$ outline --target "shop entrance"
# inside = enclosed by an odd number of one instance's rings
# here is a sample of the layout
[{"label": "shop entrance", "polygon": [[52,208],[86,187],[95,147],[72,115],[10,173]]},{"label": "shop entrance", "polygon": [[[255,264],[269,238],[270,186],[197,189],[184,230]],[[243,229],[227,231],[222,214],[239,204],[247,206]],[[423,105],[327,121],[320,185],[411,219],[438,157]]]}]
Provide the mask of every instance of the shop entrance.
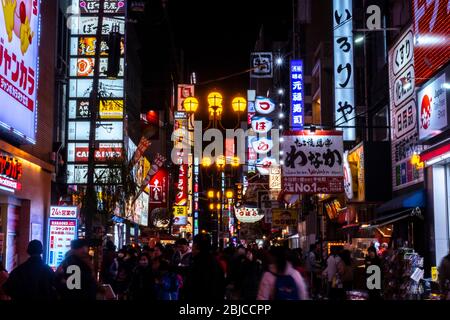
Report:
[{"label": "shop entrance", "polygon": [[1,260],[7,270],[10,271],[17,267],[18,263],[18,253],[19,231],[18,233],[19,227],[21,207],[19,206],[8,204],[0,204],[0,252]]}]

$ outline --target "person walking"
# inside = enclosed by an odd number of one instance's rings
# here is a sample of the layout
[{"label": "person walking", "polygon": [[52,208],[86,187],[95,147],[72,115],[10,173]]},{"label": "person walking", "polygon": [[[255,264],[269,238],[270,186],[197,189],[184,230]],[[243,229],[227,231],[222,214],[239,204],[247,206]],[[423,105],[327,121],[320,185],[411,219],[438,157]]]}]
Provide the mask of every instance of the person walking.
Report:
[{"label": "person walking", "polygon": [[3,300],[10,300],[9,296],[6,294],[3,288],[3,286],[6,282],[9,276],[7,271],[4,267],[2,263],[0,261],[0,301]]},{"label": "person walking", "polygon": [[321,266],[321,249],[320,244],[311,244],[310,249],[306,258],[305,267],[308,274],[309,284],[311,296],[314,298],[319,298],[320,291],[321,285],[321,271],[322,273]]},{"label": "person walking", "polygon": [[256,299],[258,291],[258,286],[262,276],[262,265],[260,261],[256,259],[256,251],[249,249],[247,249],[245,258],[242,264],[242,283],[240,287],[240,300],[251,301],[257,300]]},{"label": "person walking", "polygon": [[282,247],[273,247],[270,251],[270,263],[268,267],[268,271],[263,274],[259,287],[257,296],[257,300],[305,300],[309,299],[307,287],[303,278],[298,271],[293,268],[291,263],[287,260],[287,249]]},{"label": "person walking", "polygon": [[158,273],[155,280],[157,300],[162,300],[166,301],[179,299],[179,290],[181,285],[179,276],[174,272],[174,267],[171,267],[168,261],[160,258],[159,263]]},{"label": "person walking", "polygon": [[448,255],[443,258],[439,266],[438,273],[438,278],[441,292],[443,300],[450,300],[450,252]]},{"label": "person walking", "polygon": [[338,264],[338,269],[337,269],[340,281],[336,289],[336,296],[337,300],[346,300],[347,296],[345,292],[353,290],[353,276],[354,278],[353,269],[353,265],[351,256],[351,252],[348,250],[344,250],[339,254],[340,260]]},{"label": "person walking", "polygon": [[342,261],[338,255],[339,250],[336,246],[332,246],[330,250],[330,254],[327,260],[327,268],[323,271],[323,275],[327,280],[328,285],[327,286],[328,298],[331,300],[337,300],[339,294],[338,290],[341,285],[341,281],[340,276],[338,272],[338,264]]},{"label": "person walking", "polygon": [[128,288],[130,300],[147,301],[152,301],[156,300],[155,278],[150,265],[150,259],[147,254],[140,254],[137,267],[135,268],[133,272],[129,289]]},{"label": "person walking", "polygon": [[225,292],[225,283],[224,274],[216,259],[212,253],[211,242],[209,235],[205,234],[199,234],[194,237],[192,254],[193,256],[193,261],[186,278],[185,290],[186,294],[186,300],[191,301],[220,301],[224,300]]},{"label": "person walking", "polygon": [[52,301],[57,299],[57,294],[55,288],[55,275],[52,269],[42,261],[41,255],[43,252],[43,244],[38,240],[32,240],[28,245],[27,252],[29,256],[28,260],[13,270],[12,271],[3,286],[4,293],[13,299],[11,300],[22,301]]},{"label": "person walking", "polygon": [[[97,286],[94,270],[89,253],[88,244],[86,240],[82,239],[71,240],[71,248],[66,257],[58,268],[56,273],[57,277],[57,289],[62,300],[73,301],[89,301],[96,300]],[[74,273],[69,268],[70,266],[72,270],[73,266],[77,266],[79,269],[80,278],[79,283],[80,284],[79,288],[71,288],[69,282],[73,280],[68,278]]]},{"label": "person walking", "polygon": [[115,254],[116,247],[112,241],[108,240],[105,245],[103,252],[103,256],[102,260],[100,277],[102,284],[108,284],[112,285],[114,281],[116,274],[116,269],[117,271],[116,264],[116,252]]}]

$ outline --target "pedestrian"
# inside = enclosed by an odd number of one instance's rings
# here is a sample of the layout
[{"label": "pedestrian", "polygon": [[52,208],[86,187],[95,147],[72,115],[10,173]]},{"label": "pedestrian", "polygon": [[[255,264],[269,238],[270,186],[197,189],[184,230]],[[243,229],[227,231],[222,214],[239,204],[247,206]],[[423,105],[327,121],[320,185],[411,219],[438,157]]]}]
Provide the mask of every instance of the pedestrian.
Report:
[{"label": "pedestrian", "polygon": [[105,245],[103,252],[101,268],[100,278],[103,284],[108,284],[112,285],[114,281],[116,274],[117,267],[116,257],[116,252],[115,254],[116,247],[112,241],[108,240]]},{"label": "pedestrian", "polygon": [[339,252],[338,247],[332,246],[330,250],[330,254],[327,260],[327,268],[323,271],[323,275],[327,280],[327,286],[328,298],[331,300],[335,300],[339,299],[339,290],[338,290],[341,285],[341,281],[340,276],[338,272],[338,265],[341,260],[338,254]]},{"label": "pedestrian", "polygon": [[228,281],[229,289],[231,292],[231,300],[240,300],[241,293],[244,276],[243,273],[243,265],[246,258],[246,250],[241,244],[237,249],[231,263],[229,272],[228,277]]},{"label": "pedestrian", "polygon": [[245,258],[242,265],[242,283],[240,287],[240,300],[252,301],[256,300],[258,289],[259,283],[261,279],[262,275],[262,265],[261,261],[256,259],[256,251],[247,248]]},{"label": "pedestrian", "polygon": [[128,290],[130,300],[147,301],[152,301],[156,300],[155,280],[150,263],[150,259],[147,254],[143,253],[139,256],[138,264],[134,270],[132,276],[130,286]]},{"label": "pedestrian", "polygon": [[179,268],[181,270],[190,266],[192,262],[192,253],[191,249],[187,240],[183,238],[176,240],[176,250],[171,260],[172,265]]},{"label": "pedestrian", "polygon": [[[84,239],[71,240],[71,248],[66,257],[58,268],[56,273],[57,279],[57,289],[62,300],[73,301],[91,301],[96,300],[97,290],[97,284],[94,269],[89,252],[88,242]],[[79,282],[79,287],[75,287],[76,289],[70,287],[72,279],[68,279],[75,271],[73,271],[73,266],[78,267],[80,279]]]},{"label": "pedestrian", "polygon": [[174,268],[170,266],[168,261],[160,258],[159,263],[158,274],[155,280],[156,288],[157,299],[166,301],[171,300],[178,300],[179,295],[180,283],[180,279],[174,271]]},{"label": "pedestrian", "polygon": [[440,264],[438,271],[438,276],[441,293],[444,300],[450,300],[450,252],[448,255],[443,258]]},{"label": "pedestrian", "polygon": [[[367,268],[371,266],[377,266],[379,269],[381,271],[382,262],[378,255],[377,256],[377,251],[375,247],[371,245],[368,249],[368,254],[365,259],[365,267],[366,271],[365,273],[367,277],[371,275],[373,273],[371,272],[367,272]],[[381,298],[381,290],[379,289],[369,289],[368,287],[369,300],[380,300]],[[380,279],[379,283],[382,283],[382,280]],[[381,272],[380,273],[381,276]]]},{"label": "pedestrian", "polygon": [[270,251],[270,263],[268,267],[268,271],[263,274],[259,287],[257,296],[257,300],[305,300],[309,299],[305,282],[300,273],[293,268],[291,262],[287,260],[288,254],[287,249],[283,247],[273,247]]},{"label": "pedestrian", "polygon": [[310,249],[306,258],[305,264],[305,268],[308,274],[309,284],[311,295],[314,298],[319,298],[320,291],[321,285],[321,258],[320,260],[321,255],[321,251],[320,244],[311,244]]},{"label": "pedestrian", "polygon": [[158,258],[162,256],[164,251],[164,246],[159,242],[155,245],[154,250],[153,257],[156,258]]},{"label": "pedestrian", "polygon": [[5,300],[10,300],[9,296],[6,294],[3,288],[3,286],[6,282],[9,276],[7,271],[4,267],[2,263],[0,261],[0,301]]},{"label": "pedestrian", "polygon": [[354,278],[353,269],[353,265],[350,250],[342,250],[340,254],[339,253],[340,260],[338,264],[338,273],[340,281],[336,289],[336,296],[337,300],[346,300],[346,292],[353,290],[353,276]]},{"label": "pedestrian", "polygon": [[206,234],[199,234],[194,237],[192,252],[193,258],[192,264],[187,277],[185,286],[186,298],[189,301],[221,301],[224,299],[225,289],[225,283],[224,274],[217,261],[211,251],[211,238]]},{"label": "pedestrian", "polygon": [[119,251],[118,258],[119,256],[118,263],[118,267],[116,281],[116,287],[115,291],[117,292],[119,300],[123,300],[127,298],[126,293],[130,285],[133,272],[137,264],[137,260],[135,256],[135,250],[129,247],[129,248]]},{"label": "pedestrian", "polygon": [[29,256],[28,260],[13,270],[3,286],[4,291],[12,300],[23,301],[49,301],[56,300],[57,296],[55,285],[55,275],[52,269],[42,261],[41,255],[43,252],[43,244],[38,240],[32,240],[28,245],[27,252]]}]

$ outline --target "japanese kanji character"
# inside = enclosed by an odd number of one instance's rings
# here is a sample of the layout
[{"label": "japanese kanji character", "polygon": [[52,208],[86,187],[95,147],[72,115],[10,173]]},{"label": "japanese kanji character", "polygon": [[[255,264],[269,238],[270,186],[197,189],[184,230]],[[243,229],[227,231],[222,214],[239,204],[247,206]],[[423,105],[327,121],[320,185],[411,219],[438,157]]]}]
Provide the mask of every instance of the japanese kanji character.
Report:
[{"label": "japanese kanji character", "polygon": [[328,138],[327,138],[324,143],[325,146],[328,147],[332,145],[332,141]]},{"label": "japanese kanji character", "polygon": [[323,147],[323,142],[321,138],[319,138],[316,142],[316,146],[319,147]]},{"label": "japanese kanji character", "polygon": [[302,93],[300,92],[296,93],[298,92],[294,93],[293,92],[293,96],[292,100],[295,101],[302,101]]},{"label": "japanese kanji character", "polygon": [[293,104],[293,113],[301,113],[302,111],[301,104]]},{"label": "japanese kanji character", "polygon": [[291,88],[294,90],[301,90],[301,81],[296,81],[292,83],[293,87]]}]

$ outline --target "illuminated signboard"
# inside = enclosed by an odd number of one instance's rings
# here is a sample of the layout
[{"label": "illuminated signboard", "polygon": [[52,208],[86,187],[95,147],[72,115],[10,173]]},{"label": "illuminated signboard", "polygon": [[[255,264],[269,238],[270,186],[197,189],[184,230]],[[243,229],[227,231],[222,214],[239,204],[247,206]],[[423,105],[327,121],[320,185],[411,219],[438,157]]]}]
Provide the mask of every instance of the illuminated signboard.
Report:
[{"label": "illuminated signboard", "polygon": [[412,0],[413,8],[414,45],[414,54],[416,77],[416,85],[426,81],[430,78],[450,60],[450,55],[449,44],[450,38],[449,33],[450,17],[449,13],[450,7],[448,0],[436,0],[432,1],[418,0]]},{"label": "illuminated signboard", "polygon": [[245,207],[241,206],[243,207],[235,207],[234,209],[235,215],[238,220],[243,223],[253,223],[261,220],[264,216],[265,215],[260,214],[258,208]]},{"label": "illuminated signboard", "polygon": [[344,192],[343,185],[343,140],[341,131],[317,131],[311,134],[309,130],[286,132],[282,146],[284,164],[282,167],[283,172],[282,185],[285,193],[304,193],[308,194],[313,193],[339,193]]},{"label": "illuminated signboard", "polygon": [[47,241],[48,245],[47,250],[47,264],[55,270],[61,263],[64,259],[66,254],[71,248],[71,241],[77,239],[77,219],[72,219],[50,218],[48,225],[48,237]]},{"label": "illuminated signboard", "polygon": [[291,118],[291,127],[295,129],[302,129],[304,124],[304,102],[303,79],[303,60],[291,60],[290,67],[291,101],[291,110],[290,114]]},{"label": "illuminated signboard", "polygon": [[[104,161],[116,159],[121,159],[123,156],[123,148],[121,143],[99,143],[99,147],[95,153],[95,161]],[[72,162],[87,162],[89,153],[89,147],[88,143],[68,143],[68,157],[67,161]]]},{"label": "illuminated signboard", "polygon": [[448,126],[448,106],[450,91],[445,89],[445,85],[448,81],[448,75],[450,75],[450,67],[447,67],[447,73],[442,74],[431,80],[418,91],[418,108],[419,130],[419,139],[427,139],[442,133],[444,129]]},{"label": "illuminated signboard", "polygon": [[[104,13],[109,14],[125,14],[126,4],[124,0],[104,0]],[[77,2],[82,13],[90,14],[99,12],[99,6],[100,0],[73,0],[73,5],[77,7]]]},{"label": "illuminated signboard", "polygon": [[334,70],[335,120],[336,127],[342,126],[347,128],[341,128],[344,132],[343,139],[346,141],[353,141],[356,139],[355,120],[356,114],[354,96],[354,77],[353,48],[353,31],[352,0],[333,0],[333,23],[334,33],[333,37],[334,51]]},{"label": "illuminated signboard", "polygon": [[[93,77],[94,73],[94,57],[82,57],[78,58],[70,58],[70,70],[69,75],[72,77]],[[108,62],[108,58],[100,58],[100,76],[106,76]],[[124,60],[122,57],[120,60],[118,77],[123,77],[124,73]]]},{"label": "illuminated signboard", "polygon": [[15,135],[16,137],[35,144],[36,136],[37,106],[38,74],[39,35],[39,0],[33,0],[20,1],[20,5],[14,1],[3,1],[0,7],[0,110],[0,127]]},{"label": "illuminated signboard", "polygon": [[[67,184],[87,184],[87,178],[88,164],[67,164]],[[107,183],[112,178],[114,178],[114,182],[117,183],[121,182],[120,175],[120,168],[112,168],[96,166],[94,170],[94,179],[95,183]]]},{"label": "illuminated signboard", "polygon": [[190,96],[194,96],[194,85],[180,84],[179,86],[178,84],[178,88],[177,93],[178,91],[177,100],[177,111],[181,111],[181,112],[185,111],[183,105],[184,100],[188,97]]},{"label": "illuminated signboard", "polygon": [[187,207],[185,206],[174,206],[173,209],[174,218],[173,219],[173,225],[187,225]]},{"label": "illuminated signboard", "polygon": [[257,97],[255,103],[255,111],[260,114],[268,114],[272,113],[275,109],[275,104],[271,99],[263,97]]},{"label": "illuminated signboard", "polygon": [[272,120],[269,120],[271,119],[265,117],[253,116],[251,119],[251,123],[253,131],[257,133],[261,133],[261,134],[269,132],[272,128]]},{"label": "illuminated signboard", "polygon": [[410,160],[415,151],[420,152],[421,150],[417,145],[418,138],[416,90],[415,71],[414,65],[415,65],[414,49],[413,42],[415,37],[411,26],[402,34],[389,52],[389,76],[390,98],[391,130],[392,172],[392,182],[394,191],[417,183],[423,181],[423,170],[411,164]]},{"label": "illuminated signboard", "polygon": [[297,229],[298,218],[298,214],[296,210],[272,209],[272,227],[274,228],[278,228],[289,227],[295,230]]},{"label": "illuminated signboard", "polygon": [[50,218],[71,218],[76,219],[77,217],[77,212],[78,208],[74,206],[51,206],[50,209]]},{"label": "illuminated signboard", "polygon": [[273,147],[273,142],[271,139],[265,138],[258,138],[254,137],[251,143],[252,146],[254,151],[259,154],[265,154],[269,152]]},{"label": "illuminated signboard", "polygon": [[[94,16],[82,16],[72,15],[69,19],[69,24],[72,35],[80,34],[85,35],[95,35],[97,30],[98,18]],[[113,26],[119,26],[119,32],[124,35],[125,27],[124,19],[119,17],[104,17],[103,22],[102,34],[107,35],[113,30]]]},{"label": "illuminated signboard", "polygon": [[[69,98],[89,98],[93,83],[93,79],[69,79]],[[99,79],[99,90],[103,91],[103,96],[110,98],[123,98],[123,79],[117,79],[113,80],[107,79]]]},{"label": "illuminated signboard", "polygon": [[251,54],[251,67],[252,69],[250,75],[251,78],[272,78],[273,74],[273,57],[272,52],[255,52]]},{"label": "illuminated signboard", "polygon": [[21,184],[19,181],[23,173],[23,169],[22,162],[18,159],[17,159],[6,153],[0,152],[0,188],[7,191],[13,192],[16,190],[21,190]]},{"label": "illuminated signboard", "polygon": [[256,162],[256,167],[258,171],[261,175],[269,175],[271,167],[277,164],[277,162],[275,158],[266,157],[262,159],[258,159]]}]

